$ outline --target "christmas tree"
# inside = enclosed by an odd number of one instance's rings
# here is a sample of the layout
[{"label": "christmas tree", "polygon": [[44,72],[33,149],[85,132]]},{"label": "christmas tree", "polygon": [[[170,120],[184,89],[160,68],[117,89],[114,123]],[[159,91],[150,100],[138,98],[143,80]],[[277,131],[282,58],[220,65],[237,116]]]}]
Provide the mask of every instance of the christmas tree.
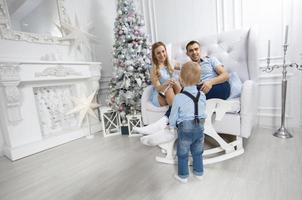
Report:
[{"label": "christmas tree", "polygon": [[150,82],[149,68],[151,67],[151,57],[150,53],[151,46],[147,35],[144,31],[144,24],[143,17],[136,12],[133,0],[118,0],[117,15],[114,25],[114,30],[115,42],[113,46],[113,59],[114,69],[113,76],[109,84],[110,90],[109,99],[109,105],[113,110],[118,111],[121,117],[121,121],[124,125],[126,122],[126,115],[135,112],[139,112],[141,109],[141,97],[144,89]]}]

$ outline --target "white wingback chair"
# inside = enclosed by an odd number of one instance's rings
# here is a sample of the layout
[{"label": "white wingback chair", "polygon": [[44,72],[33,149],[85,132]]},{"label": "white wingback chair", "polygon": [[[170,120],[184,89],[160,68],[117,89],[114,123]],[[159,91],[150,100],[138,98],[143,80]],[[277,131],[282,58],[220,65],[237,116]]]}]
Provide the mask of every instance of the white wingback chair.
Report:
[{"label": "white wingback chair", "polygon": [[[257,89],[255,81],[258,67],[257,59],[256,34],[253,29],[247,29],[245,30],[235,30],[197,39],[201,46],[202,55],[214,56],[223,63],[228,72],[237,72],[243,84],[240,98],[228,100],[234,102],[234,106],[239,108],[234,108],[234,112],[230,112],[226,113],[221,121],[214,122],[215,130],[219,133],[224,133],[246,138],[250,136],[252,129],[256,122],[256,115]],[[157,107],[153,106],[149,99],[151,92],[152,86],[148,86],[144,91],[141,102],[142,106],[142,118],[145,125],[154,122],[163,116],[168,107]],[[188,41],[182,43],[172,44],[171,51],[172,49],[171,55],[172,59],[181,63],[188,61],[189,59],[186,55],[186,51],[185,46]]]}]

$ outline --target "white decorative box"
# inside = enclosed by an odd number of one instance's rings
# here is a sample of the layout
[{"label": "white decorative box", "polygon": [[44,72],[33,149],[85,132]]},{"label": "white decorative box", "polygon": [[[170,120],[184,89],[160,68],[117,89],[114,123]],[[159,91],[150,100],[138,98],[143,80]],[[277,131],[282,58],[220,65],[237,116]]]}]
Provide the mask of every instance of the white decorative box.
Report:
[{"label": "white decorative box", "polygon": [[104,137],[116,135],[120,135],[121,134],[120,127],[120,123],[119,116],[118,112],[117,112],[113,110],[109,107],[100,107],[100,113],[102,122],[103,132]]},{"label": "white decorative box", "polygon": [[140,114],[136,114],[130,115],[132,114],[125,116],[127,117],[128,127],[129,137],[132,136],[139,136],[142,134],[137,133],[134,131],[133,130],[134,127],[141,127],[142,125],[141,115]]}]

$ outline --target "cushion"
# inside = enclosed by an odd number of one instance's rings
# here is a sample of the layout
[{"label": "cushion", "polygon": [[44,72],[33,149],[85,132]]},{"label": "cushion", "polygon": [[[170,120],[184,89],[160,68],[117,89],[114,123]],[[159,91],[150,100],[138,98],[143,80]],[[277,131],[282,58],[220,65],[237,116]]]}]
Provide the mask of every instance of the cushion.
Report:
[{"label": "cushion", "polygon": [[241,106],[240,102],[240,99],[238,98],[234,98],[232,99],[227,99],[226,101],[230,102],[231,104],[231,108],[228,112],[227,110],[227,113],[231,113],[235,114],[240,112],[240,104]]},{"label": "cushion", "polygon": [[240,97],[241,93],[242,85],[242,83],[237,73],[235,72],[231,72],[230,75],[229,81],[230,85],[230,89],[231,89],[229,98],[227,99],[233,99],[239,97]]}]

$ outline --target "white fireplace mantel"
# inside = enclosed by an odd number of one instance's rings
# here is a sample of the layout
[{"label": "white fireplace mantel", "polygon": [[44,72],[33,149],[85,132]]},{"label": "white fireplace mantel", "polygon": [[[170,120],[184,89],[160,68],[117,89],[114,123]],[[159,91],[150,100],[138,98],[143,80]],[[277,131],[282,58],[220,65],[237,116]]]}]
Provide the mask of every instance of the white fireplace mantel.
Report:
[{"label": "white fireplace mantel", "polygon": [[[4,154],[12,160],[15,160],[84,136],[89,132],[84,124],[82,128],[77,126],[77,114],[66,116],[66,112],[74,107],[71,98],[72,96],[88,95],[93,91],[99,89],[99,81],[101,74],[101,63],[95,62],[63,62],[29,61],[25,62],[11,61],[0,61],[0,120],[1,130],[4,140]],[[100,130],[101,125],[96,119],[93,123],[96,130]]]}]

